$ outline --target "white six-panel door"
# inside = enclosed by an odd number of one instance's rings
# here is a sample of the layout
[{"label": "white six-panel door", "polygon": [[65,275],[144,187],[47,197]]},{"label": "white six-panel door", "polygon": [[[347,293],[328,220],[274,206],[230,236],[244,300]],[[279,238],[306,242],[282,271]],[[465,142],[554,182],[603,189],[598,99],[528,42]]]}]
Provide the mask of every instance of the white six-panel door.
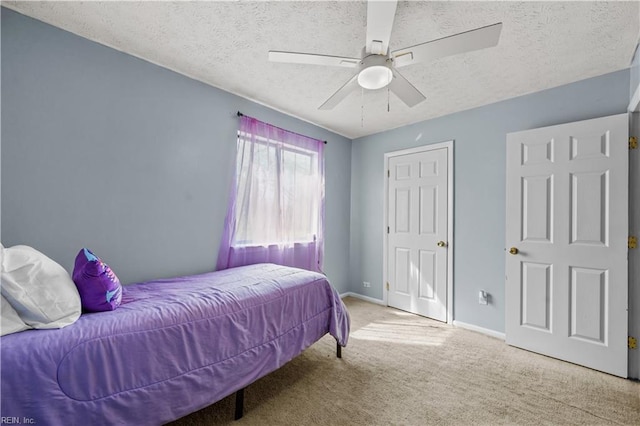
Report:
[{"label": "white six-panel door", "polygon": [[506,206],[506,340],[509,344],[623,377],[627,377],[627,293],[628,181],[628,114],[613,116],[515,133],[507,135]]},{"label": "white six-panel door", "polygon": [[387,213],[388,232],[387,239],[387,280],[389,284],[387,296],[387,305],[442,321],[447,321],[448,232],[449,178],[448,162],[449,147],[442,148],[390,156],[388,160]]}]

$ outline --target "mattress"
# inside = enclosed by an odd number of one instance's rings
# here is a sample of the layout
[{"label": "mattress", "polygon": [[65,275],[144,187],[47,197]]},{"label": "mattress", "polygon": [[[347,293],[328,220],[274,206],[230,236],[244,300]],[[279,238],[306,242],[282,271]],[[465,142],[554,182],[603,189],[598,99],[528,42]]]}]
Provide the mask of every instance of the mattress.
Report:
[{"label": "mattress", "polygon": [[218,401],[282,366],[327,333],[331,334],[341,346],[346,346],[349,332],[349,315],[339,296],[322,274],[270,264],[259,264],[199,275],[153,281],[126,286],[121,307],[114,311],[85,314],[73,325],[57,330],[31,330],[2,337],[0,342],[1,362],[1,416],[43,425],[161,424],[178,418]]}]

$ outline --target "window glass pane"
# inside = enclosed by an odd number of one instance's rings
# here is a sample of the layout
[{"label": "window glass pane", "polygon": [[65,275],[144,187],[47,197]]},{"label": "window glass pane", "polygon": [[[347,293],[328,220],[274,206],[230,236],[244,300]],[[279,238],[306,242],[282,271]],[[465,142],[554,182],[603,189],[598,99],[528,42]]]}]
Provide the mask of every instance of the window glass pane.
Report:
[{"label": "window glass pane", "polygon": [[285,149],[283,153],[283,214],[285,222],[290,224],[290,236],[289,241],[312,241],[316,233],[317,213],[317,200],[318,196],[316,183],[317,177],[312,168],[312,163],[314,156],[307,153]]},{"label": "window glass pane", "polygon": [[317,153],[304,150],[285,144],[265,140],[251,141],[241,137],[238,146],[237,170],[238,174],[235,245],[265,245],[313,241],[318,232],[318,214],[321,192],[319,184],[318,161]]}]

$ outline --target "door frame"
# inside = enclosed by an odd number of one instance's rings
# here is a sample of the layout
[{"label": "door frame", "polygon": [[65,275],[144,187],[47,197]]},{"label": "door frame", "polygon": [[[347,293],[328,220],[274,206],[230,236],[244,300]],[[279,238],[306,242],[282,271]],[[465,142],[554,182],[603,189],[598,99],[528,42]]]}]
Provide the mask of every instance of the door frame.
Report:
[{"label": "door frame", "polygon": [[[447,193],[448,203],[448,211],[447,218],[448,224],[447,247],[447,278],[446,282],[447,290],[447,324],[453,324],[453,272],[454,234],[453,230],[454,206],[454,179],[454,140],[448,140],[443,142],[425,145],[413,148],[389,152],[384,153],[384,166],[383,175],[388,175],[389,165],[390,158],[403,155],[413,154],[421,152],[432,151],[444,148],[447,150],[448,173],[447,177],[448,183],[448,189]],[[388,278],[388,235],[387,231],[388,223],[388,205],[389,201],[388,196],[389,180],[388,177],[384,179],[384,197],[383,220],[382,233],[383,231],[383,278],[382,282],[383,298],[384,305],[388,307],[388,291],[386,285]]]},{"label": "door frame", "polygon": [[[628,316],[628,335],[640,340],[640,289],[634,287],[640,278],[640,249],[629,249],[628,254]],[[640,158],[639,149],[629,150],[629,235],[639,236],[640,226],[640,198],[637,194],[637,188],[640,181]],[[628,107],[629,119],[629,136],[640,137],[640,82],[636,89]],[[633,350],[629,348],[628,353],[628,377],[634,379],[640,379],[640,353],[638,349]]]}]

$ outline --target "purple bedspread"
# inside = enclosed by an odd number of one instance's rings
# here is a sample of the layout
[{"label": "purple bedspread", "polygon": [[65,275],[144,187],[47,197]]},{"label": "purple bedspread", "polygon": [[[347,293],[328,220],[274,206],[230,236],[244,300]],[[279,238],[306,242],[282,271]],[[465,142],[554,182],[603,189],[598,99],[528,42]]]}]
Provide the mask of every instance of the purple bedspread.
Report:
[{"label": "purple bedspread", "polygon": [[57,330],[31,330],[2,337],[0,341],[1,361],[1,417],[20,418],[23,425],[30,419],[37,425],[154,425],[174,420],[219,400],[275,370],[296,356],[328,332],[344,347],[348,341],[349,316],[339,296],[322,274],[270,264],[259,264],[211,273],[126,286],[122,306],[115,311],[85,314],[73,325]]}]

